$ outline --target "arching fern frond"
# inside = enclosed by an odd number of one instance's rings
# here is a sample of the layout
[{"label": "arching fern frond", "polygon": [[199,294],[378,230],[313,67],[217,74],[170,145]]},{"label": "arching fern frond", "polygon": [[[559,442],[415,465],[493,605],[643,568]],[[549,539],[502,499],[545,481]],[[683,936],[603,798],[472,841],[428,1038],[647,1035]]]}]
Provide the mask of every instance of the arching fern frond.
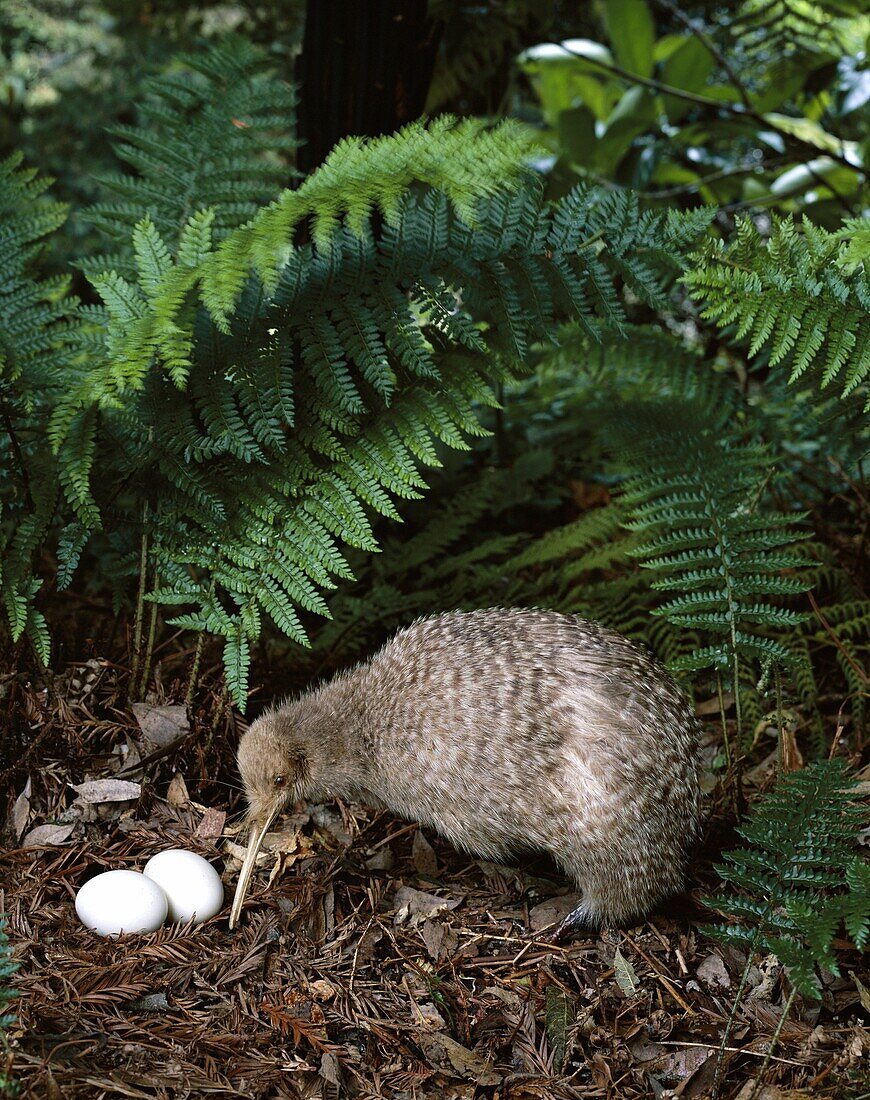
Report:
[{"label": "arching fern frond", "polygon": [[630,472],[621,497],[630,514],[626,526],[641,539],[634,552],[644,567],[654,573],[653,588],[672,595],[655,612],[676,625],[695,630],[710,642],[676,663],[678,669],[736,670],[739,658],[751,656],[763,662],[789,660],[788,649],[769,631],[799,622],[804,616],[783,602],[808,587],[796,572],[807,560],[796,545],[801,537],[792,516],[759,505],[771,463],[763,448],[734,440],[708,408],[684,401],[627,405],[616,416],[613,433],[620,466]]},{"label": "arching fern frond", "polygon": [[702,316],[715,322],[719,327],[734,326],[736,338],[748,340],[750,356],[765,351],[771,364],[789,363],[792,382],[813,369],[823,387],[837,380],[845,397],[865,387],[870,373],[870,276],[865,263],[846,262],[850,237],[842,233],[830,233],[804,218],[800,228],[790,219],[776,221],[769,240],[764,241],[749,219],[739,222],[733,242],[709,241],[695,257],[696,263],[682,278],[695,300],[705,305]]},{"label": "arching fern frond", "polygon": [[705,933],[751,954],[758,950],[774,954],[789,970],[789,980],[805,996],[818,998],[820,989],[814,965],[839,973],[833,942],[843,921],[859,950],[863,950],[870,939],[870,898],[867,863],[856,851],[857,833],[867,818],[866,810],[855,802],[855,785],[841,759],[819,761],[803,770],[782,777],[737,830],[748,846],[727,852],[716,870],[733,891],[706,899],[707,904],[731,920],[702,928]]},{"label": "arching fern frond", "polygon": [[32,268],[42,240],[65,221],[65,208],[44,196],[50,181],[38,179],[35,171],[21,167],[21,156],[14,156],[0,163],[0,242],[3,258],[3,274],[0,283],[0,445],[5,459],[0,465],[0,598],[7,628],[14,642],[26,634],[41,662],[47,663],[51,649],[46,621],[33,602],[43,583],[33,574],[33,557],[42,546],[54,515],[58,491],[58,468],[46,441],[46,422],[52,404],[62,390],[72,358],[77,326],[73,319],[74,302],[66,296],[66,280],[36,278]]},{"label": "arching fern frond", "polygon": [[[409,189],[387,204],[390,220],[377,237],[367,225],[334,224],[326,247],[303,245],[287,255],[271,291],[249,278],[228,323],[217,326],[190,293],[202,271],[186,262],[148,219],[138,224],[133,237],[134,281],[112,273],[93,278],[105,301],[106,351],[93,360],[56,415],[53,437],[69,470],[95,463],[86,451],[113,423],[123,433],[134,476],[153,498],[151,545],[162,566],[161,599],[198,605],[175,620],[179,626],[217,631],[231,643],[230,681],[240,702],[247,647],[236,643],[240,623],[249,642],[266,616],[291,638],[306,641],[302,612],[328,613],[321,593],[350,572],[347,549],[377,550],[372,514],[398,519],[397,500],[414,498],[426,487],[419,467],[438,463],[438,447],[465,448],[469,437],[483,433],[479,411],[495,402],[494,387],[524,365],[525,350],[574,316],[592,333],[624,321],[616,280],[636,276],[638,292],[662,301],[679,265],[678,239],[686,250],[705,219],[632,218],[630,205],[599,203],[583,189],[554,205],[544,201],[541,187],[517,174],[498,185],[490,172],[516,143],[510,130],[483,136],[476,126],[439,124],[399,134],[384,147],[414,172],[418,163],[445,188]],[[384,164],[373,165],[365,146],[345,144],[308,181],[314,194],[358,186],[361,172],[372,171],[368,194],[379,193]],[[205,579],[193,596],[178,566],[193,567]],[[104,419],[95,436],[77,427],[94,412]],[[474,229],[458,214],[474,206]],[[501,153],[478,164],[479,150]],[[69,501],[75,506],[82,493],[76,483]],[[444,148],[454,152],[451,178]],[[225,596],[238,606],[228,613]]]},{"label": "arching fern frond", "polygon": [[[98,181],[111,197],[89,210],[88,218],[116,247],[111,254],[90,259],[83,267],[92,274],[111,269],[131,278],[129,243],[132,230],[147,215],[162,240],[175,252],[184,226],[188,225],[187,250],[194,248],[188,223],[199,211],[208,211],[211,234],[207,247],[250,219],[288,183],[288,158],[295,145],[293,134],[295,95],[293,88],[269,73],[266,53],[240,37],[229,34],[207,52],[179,56],[171,72],[146,81],[137,124],[114,128],[115,152],[129,170],[103,177]],[[192,256],[183,256],[184,266],[190,266]],[[194,261],[205,258],[203,248]]]},{"label": "arching fern frond", "polygon": [[446,115],[429,123],[412,122],[397,134],[369,139],[351,137],[343,139],[314,173],[296,190],[288,190],[227,239],[200,266],[202,299],[216,323],[224,325],[247,278],[254,273],[268,289],[274,289],[281,269],[292,250],[294,229],[305,219],[311,218],[313,240],[320,251],[327,251],[338,227],[344,225],[355,235],[363,235],[374,211],[381,212],[388,225],[395,225],[407,188],[417,181],[447,196],[457,214],[473,224],[478,198],[517,184],[528,171],[527,164],[535,146],[530,131],[510,119],[489,130],[483,121],[471,119],[457,121]]},{"label": "arching fern frond", "polygon": [[730,40],[750,57],[785,58],[800,54],[830,53],[838,56],[845,48],[839,21],[865,13],[861,0],[742,0],[735,13],[728,11],[727,28]]}]

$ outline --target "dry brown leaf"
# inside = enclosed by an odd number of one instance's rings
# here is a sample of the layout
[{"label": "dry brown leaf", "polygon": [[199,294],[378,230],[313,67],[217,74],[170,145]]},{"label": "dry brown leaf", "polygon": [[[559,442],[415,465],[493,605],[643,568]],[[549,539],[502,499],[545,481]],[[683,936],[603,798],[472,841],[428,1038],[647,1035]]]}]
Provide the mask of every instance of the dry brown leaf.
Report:
[{"label": "dry brown leaf", "polygon": [[442,1031],[447,1026],[444,1018],[431,1003],[418,1004],[412,1001],[413,1017],[415,1022],[425,1030],[430,1031]]},{"label": "dry brown leaf", "polygon": [[[700,717],[720,713],[720,701],[718,695],[696,704],[695,709],[696,715]],[[734,697],[732,693],[724,693],[722,701],[726,711],[734,704]]]},{"label": "dry brown leaf", "polygon": [[866,1011],[870,1012],[870,989],[861,982],[853,969],[849,973],[855,984],[859,997],[861,1005]]},{"label": "dry brown leaf", "polygon": [[780,731],[780,739],[782,766],[783,771],[788,773],[797,771],[804,767],[804,760],[796,741],[794,730],[788,726],[783,726]]},{"label": "dry brown leaf", "polygon": [[338,1088],[341,1084],[339,1063],[335,1055],[326,1050],[321,1056],[320,1075],[328,1082]]},{"label": "dry brown leaf", "polygon": [[397,911],[395,919],[395,924],[400,924],[409,919],[412,926],[417,925],[440,910],[452,910],[461,904],[461,899],[447,899],[403,885],[396,891],[394,906]]},{"label": "dry brown leaf", "polygon": [[14,802],[7,821],[7,826],[14,836],[16,841],[20,840],[28,821],[30,809],[31,780],[29,776],[23,789]]},{"label": "dry brown leaf", "polygon": [[427,920],[421,925],[420,932],[429,956],[436,961],[438,960],[444,943],[446,932],[445,926],[439,922],[432,920]]},{"label": "dry brown leaf", "polygon": [[634,996],[640,988],[640,983],[637,975],[630,961],[626,959],[617,946],[614,957],[614,976],[618,986],[626,996]]},{"label": "dry brown leaf", "polygon": [[[810,1094],[805,1090],[783,1089],[775,1085],[762,1085],[755,1095],[755,1100],[806,1100]],[[753,1094],[757,1081],[753,1079],[746,1082],[734,1100],[748,1100]]]},{"label": "dry brown leaf", "polygon": [[385,846],[378,849],[370,858],[366,859],[365,864],[368,869],[378,871],[390,870],[394,866],[395,860],[394,854],[392,850],[389,846]]},{"label": "dry brown leaf", "polygon": [[529,923],[532,931],[538,932],[550,926],[559,924],[576,906],[580,900],[580,894],[569,894],[561,896],[550,898],[533,907],[529,913]]},{"label": "dry brown leaf", "polygon": [[646,1063],[662,1057],[667,1053],[667,1049],[659,1043],[651,1040],[642,1032],[629,1040],[627,1044],[632,1055],[638,1063]]},{"label": "dry brown leaf", "polygon": [[117,779],[103,779],[87,781],[78,785],[70,784],[78,795],[78,800],[86,804],[96,804],[108,802],[114,802],[131,801],[139,798],[141,794],[141,784]]},{"label": "dry brown leaf", "polygon": [[438,869],[437,857],[433,848],[424,835],[421,829],[417,829],[413,839],[412,856],[413,862],[418,873],[425,875],[435,874]]},{"label": "dry brown leaf", "polygon": [[149,752],[168,747],[185,736],[190,731],[185,707],[177,705],[154,706],[146,703],[133,703],[132,708]]},{"label": "dry brown leaf", "polygon": [[731,988],[731,979],[722,959],[717,953],[712,953],[703,960],[697,967],[697,976],[709,986],[724,989]]},{"label": "dry brown leaf", "polygon": [[666,1079],[683,1081],[693,1076],[711,1057],[711,1050],[701,1047],[688,1047],[673,1052],[661,1059],[656,1068],[656,1072],[662,1074]]},{"label": "dry brown leaf", "polygon": [[310,993],[318,1000],[324,1003],[327,1003],[334,999],[339,990],[337,986],[324,979],[319,979],[309,983],[308,988]]},{"label": "dry brown leaf", "polygon": [[500,1084],[504,1076],[492,1069],[492,1060],[466,1048],[442,1032],[431,1034],[420,1032],[419,1042],[434,1068],[449,1072],[451,1071],[463,1078],[471,1078],[480,1086]]},{"label": "dry brown leaf", "polygon": [[183,776],[180,772],[176,772],[173,776],[168,788],[166,797],[168,804],[174,808],[183,808],[189,804],[189,793]]},{"label": "dry brown leaf", "polygon": [[60,845],[65,843],[71,835],[75,827],[74,823],[68,824],[45,824],[37,826],[30,830],[24,838],[22,844],[24,848],[48,845]]},{"label": "dry brown leaf", "polygon": [[282,875],[300,859],[310,856],[313,850],[311,838],[297,830],[284,834],[275,834],[273,843],[269,847],[269,852],[275,855],[276,859],[268,879],[269,887]]},{"label": "dry brown leaf", "polygon": [[195,832],[195,836],[202,839],[217,839],[222,836],[223,830],[227,815],[226,812],[213,808],[208,808],[202,818]]}]

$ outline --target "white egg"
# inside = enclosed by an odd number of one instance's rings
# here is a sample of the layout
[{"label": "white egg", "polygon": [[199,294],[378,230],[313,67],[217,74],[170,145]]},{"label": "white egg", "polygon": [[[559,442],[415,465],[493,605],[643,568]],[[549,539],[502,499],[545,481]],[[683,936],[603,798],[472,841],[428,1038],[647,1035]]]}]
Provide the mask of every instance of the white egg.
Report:
[{"label": "white egg", "polygon": [[86,882],[78,892],[75,903],[76,913],[83,924],[102,936],[116,936],[123,932],[151,932],[160,927],[167,917],[168,907],[167,898],[158,884],[137,871],[119,869],[99,874]]},{"label": "white egg", "polygon": [[217,871],[204,859],[195,853],[181,849],[170,849],[154,856],[147,862],[143,873],[161,887],[169,902],[169,919],[173,922],[186,922],[195,915],[197,924],[215,915],[222,907],[224,895],[222,883]]}]

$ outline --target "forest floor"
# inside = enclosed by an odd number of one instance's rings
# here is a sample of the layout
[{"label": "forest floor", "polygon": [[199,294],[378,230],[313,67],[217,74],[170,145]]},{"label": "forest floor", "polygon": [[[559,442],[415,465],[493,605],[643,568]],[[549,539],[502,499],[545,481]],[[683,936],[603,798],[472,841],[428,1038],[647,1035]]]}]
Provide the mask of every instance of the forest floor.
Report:
[{"label": "forest floor", "polygon": [[[590,934],[562,946],[548,943],[547,932],[573,902],[562,876],[539,859],[510,869],[466,857],[415,826],[357,806],[305,806],[269,838],[239,929],[228,932],[227,909],[200,927],[168,926],[154,933],[104,941],[80,925],[73,910],[76,891],[98,870],[141,867],[152,854],[169,847],[191,847],[220,869],[229,903],[245,845],[233,753],[241,723],[221,705],[219,692],[199,691],[192,724],[159,686],[148,702],[127,707],[122,693],[128,670],[93,659],[56,679],[51,692],[19,673],[0,677],[0,709],[9,751],[3,789],[14,786],[0,873],[9,937],[18,959],[16,1021],[9,1032],[12,1072],[26,1096],[45,1098],[305,1097],[476,1098],[694,1098],[710,1096],[719,1045],[746,959],[704,937],[698,925],[712,917],[697,900],[716,883],[711,861],[733,841],[721,788],[709,773],[712,817],[692,894],[671,902],[638,928]],[[870,1096],[870,961],[844,951],[842,978],[825,975],[822,1003],[798,1002],[766,1067],[758,1099]],[[748,1099],[778,1022],[788,986],[775,957],[754,965],[724,1056],[722,1097]],[[745,774],[750,800],[770,781],[774,756]],[[709,752],[717,739],[710,714]]]}]

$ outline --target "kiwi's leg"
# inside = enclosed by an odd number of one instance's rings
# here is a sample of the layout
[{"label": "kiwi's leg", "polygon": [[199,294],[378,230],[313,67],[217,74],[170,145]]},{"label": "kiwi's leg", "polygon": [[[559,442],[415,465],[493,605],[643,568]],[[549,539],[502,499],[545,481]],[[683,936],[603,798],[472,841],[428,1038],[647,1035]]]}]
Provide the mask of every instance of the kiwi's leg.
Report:
[{"label": "kiwi's leg", "polygon": [[591,931],[597,931],[601,926],[601,922],[590,913],[588,904],[584,899],[564,917],[557,927],[547,935],[551,942],[557,943],[573,938],[582,932]]},{"label": "kiwi's leg", "polygon": [[626,919],[632,916],[630,905],[626,906],[626,883],[623,873],[623,867],[597,851],[591,851],[579,841],[568,857],[561,853],[558,858],[566,873],[581,891],[581,899],[578,905],[567,914],[551,934],[553,942],[569,939],[583,932],[597,931],[603,927],[618,926]]}]

